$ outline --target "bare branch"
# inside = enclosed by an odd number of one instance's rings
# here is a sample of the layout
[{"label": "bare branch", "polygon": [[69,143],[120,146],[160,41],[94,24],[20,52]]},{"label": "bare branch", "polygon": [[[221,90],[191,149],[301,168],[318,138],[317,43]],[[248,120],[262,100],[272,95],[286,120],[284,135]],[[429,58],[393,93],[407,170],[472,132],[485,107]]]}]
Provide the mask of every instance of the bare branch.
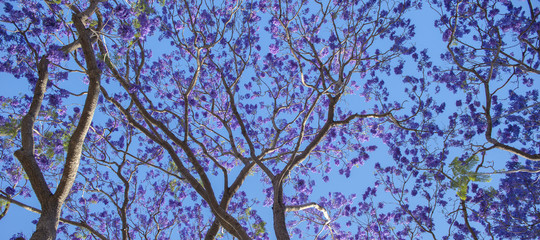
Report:
[{"label": "bare branch", "polygon": [[323,215],[326,220],[325,225],[329,223],[330,223],[331,220],[329,215],[326,209],[318,204],[314,202],[310,202],[312,203],[308,203],[299,205],[294,205],[286,206],[285,211],[287,212],[300,211],[311,208],[314,208],[323,213]]}]

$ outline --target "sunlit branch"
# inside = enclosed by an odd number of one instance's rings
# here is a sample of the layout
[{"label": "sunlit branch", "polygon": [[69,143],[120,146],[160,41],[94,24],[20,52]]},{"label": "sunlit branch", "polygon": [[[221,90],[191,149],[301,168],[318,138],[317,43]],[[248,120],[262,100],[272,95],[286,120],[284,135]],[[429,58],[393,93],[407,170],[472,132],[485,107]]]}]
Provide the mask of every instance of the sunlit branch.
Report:
[{"label": "sunlit branch", "polygon": [[305,210],[310,208],[314,208],[323,213],[323,215],[326,220],[325,225],[329,223],[330,223],[331,219],[326,209],[318,204],[314,202],[310,202],[312,203],[308,203],[299,205],[294,205],[286,206],[285,210],[288,212],[299,211]]}]

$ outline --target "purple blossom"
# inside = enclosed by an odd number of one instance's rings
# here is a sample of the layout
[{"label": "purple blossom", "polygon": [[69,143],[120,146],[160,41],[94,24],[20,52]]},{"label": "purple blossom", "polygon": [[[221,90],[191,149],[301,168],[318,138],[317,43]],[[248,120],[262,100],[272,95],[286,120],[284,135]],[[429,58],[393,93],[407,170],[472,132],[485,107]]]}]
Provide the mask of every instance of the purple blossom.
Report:
[{"label": "purple blossom", "polygon": [[46,33],[50,34],[55,32],[58,31],[61,26],[61,23],[57,21],[54,17],[47,17],[43,19],[43,27],[44,33]]},{"label": "purple blossom", "polygon": [[115,15],[116,17],[121,20],[125,20],[130,17],[133,13],[131,11],[127,6],[123,5],[119,5],[114,9]]},{"label": "purple blossom", "polygon": [[279,53],[279,47],[275,44],[270,44],[269,49],[270,53],[276,55]]},{"label": "purple blossom", "polygon": [[5,2],[7,3],[4,3],[4,11],[7,13],[11,12],[13,9],[13,5],[9,3]]},{"label": "purple blossom", "polygon": [[[171,238],[163,232],[178,232],[187,239],[201,238],[206,233],[198,226],[210,226],[216,222],[216,211],[233,223],[238,234],[250,239],[270,239],[272,214],[258,215],[262,210],[272,212],[281,200],[286,206],[317,202],[329,213],[330,223],[320,209],[312,208],[284,214],[288,231],[295,238],[315,236],[339,239],[389,239],[422,238],[426,233],[411,234],[416,229],[439,231],[452,225],[455,232],[441,234],[440,239],[470,238],[471,233],[464,221],[459,198],[452,189],[453,181],[470,175],[466,203],[468,218],[478,235],[505,238],[535,239],[537,219],[535,183],[538,174],[516,173],[501,176],[500,182],[476,184],[471,172],[461,173],[449,165],[454,158],[486,154],[485,163],[471,167],[472,171],[498,171],[498,162],[510,162],[505,169],[539,169],[537,161],[528,162],[518,151],[535,155],[538,151],[538,91],[533,88],[534,71],[540,63],[533,48],[537,29],[530,17],[529,9],[504,1],[478,6],[464,2],[434,1],[428,7],[419,0],[380,5],[377,1],[331,1],[321,10],[317,4],[304,5],[301,1],[282,2],[262,0],[256,3],[232,1],[180,4],[174,1],[157,3],[143,1],[131,6],[124,3],[100,2],[97,6],[105,27],[93,32],[99,40],[90,48],[78,49],[66,54],[47,33],[53,33],[61,39],[76,39],[75,29],[65,24],[69,16],[49,14],[70,11],[65,4],[49,4],[46,9],[33,3],[5,3],[0,30],[1,72],[28,79],[28,86],[20,97],[0,97],[0,143],[5,157],[0,165],[6,175],[0,181],[5,194],[31,196],[31,185],[23,185],[24,170],[13,153],[22,147],[22,132],[16,128],[28,110],[40,72],[35,63],[44,55],[50,60],[49,81],[33,133],[36,160],[51,189],[55,188],[64,167],[64,146],[83,119],[81,107],[89,95],[88,86],[68,78],[89,79],[88,72],[68,74],[68,69],[89,64],[88,51],[94,51],[104,90],[97,99],[98,107],[85,139],[77,177],[63,208],[62,217],[94,226],[109,239],[120,236],[125,225],[131,238],[145,232],[157,239]],[[425,49],[415,34],[416,12],[405,12],[435,6],[441,14],[434,25],[440,28],[443,42],[458,38],[464,43],[441,43],[442,49]],[[61,223],[57,231],[59,239],[78,238],[78,230]],[[224,227],[216,238],[233,236]],[[460,214],[448,216],[439,213],[441,208]],[[442,51],[440,60],[429,61],[438,50]],[[337,79],[343,80],[344,87],[334,88]],[[374,157],[380,161],[373,166],[366,161]],[[97,26],[92,19],[86,26],[90,30]],[[111,63],[103,58],[107,49]],[[217,199],[220,210],[213,208]],[[355,200],[354,193],[363,194]]]},{"label": "purple blossom", "polygon": [[5,192],[9,195],[14,195],[15,193],[15,189],[14,189],[11,187],[6,187]]},{"label": "purple blossom", "polygon": [[447,29],[443,34],[442,39],[444,42],[448,42],[449,41],[452,34],[452,30],[451,29]]},{"label": "purple blossom", "polygon": [[129,41],[134,37],[135,33],[135,32],[132,28],[132,27],[126,24],[122,24],[118,29],[118,35],[124,40]]},{"label": "purple blossom", "polygon": [[50,45],[47,57],[50,62],[53,63],[58,64],[62,62],[62,61],[66,61],[69,60],[69,55],[63,51],[62,50],[60,46],[56,45]]}]

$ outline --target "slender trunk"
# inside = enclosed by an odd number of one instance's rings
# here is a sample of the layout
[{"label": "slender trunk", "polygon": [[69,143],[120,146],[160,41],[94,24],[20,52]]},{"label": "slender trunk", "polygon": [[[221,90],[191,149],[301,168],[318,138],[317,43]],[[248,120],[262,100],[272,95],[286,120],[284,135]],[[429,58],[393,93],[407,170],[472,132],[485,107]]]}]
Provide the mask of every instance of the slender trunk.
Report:
[{"label": "slender trunk", "polygon": [[210,240],[214,239],[217,234],[219,230],[220,225],[218,221],[216,220],[214,220],[211,226],[207,232],[204,239],[206,240]]},{"label": "slender trunk", "polygon": [[40,217],[36,226],[36,231],[31,235],[31,240],[56,240],[56,231],[60,220],[61,208],[71,189],[76,177],[79,165],[82,148],[96,108],[99,96],[101,71],[99,70],[94,52],[92,46],[91,32],[86,30],[83,19],[87,19],[97,8],[98,1],[91,1],[90,7],[80,17],[81,13],[75,6],[71,7],[74,12],[72,19],[79,33],[79,44],[67,45],[63,48],[64,51],[78,49],[74,47],[76,45],[82,48],[87,65],[87,73],[90,83],[88,89],[88,93],[79,122],[75,130],[70,139],[61,178],[54,194],[51,192],[42,172],[38,165],[34,155],[35,150],[34,141],[34,125],[39,115],[44,96],[49,78],[48,65],[50,63],[46,55],[42,57],[37,64],[39,77],[34,90],[34,96],[28,112],[23,118],[21,125],[21,129],[22,147],[14,153],[23,167],[42,208]]},{"label": "slender trunk", "polygon": [[289,234],[287,230],[285,215],[286,211],[286,207],[283,201],[283,187],[280,175],[276,175],[276,180],[273,184],[274,195],[273,200],[274,198],[273,207],[273,211],[274,231],[277,239],[282,240],[289,240],[290,238]]}]

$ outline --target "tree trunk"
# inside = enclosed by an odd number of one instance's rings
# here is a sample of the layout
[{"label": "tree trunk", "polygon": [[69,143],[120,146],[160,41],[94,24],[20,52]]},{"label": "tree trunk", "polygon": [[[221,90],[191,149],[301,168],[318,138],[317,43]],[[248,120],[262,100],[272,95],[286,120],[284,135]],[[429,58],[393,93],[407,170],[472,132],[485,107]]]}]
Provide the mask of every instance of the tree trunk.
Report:
[{"label": "tree trunk", "polygon": [[30,240],[56,240],[56,232],[58,225],[61,212],[61,205],[63,204],[58,204],[52,196],[50,196],[49,200],[42,204],[42,212],[37,224],[35,232],[31,236]]},{"label": "tree trunk", "polygon": [[34,154],[35,149],[34,144],[34,125],[39,115],[44,96],[49,78],[48,66],[50,62],[47,55],[42,56],[38,63],[38,75],[39,77],[34,90],[34,95],[28,112],[23,118],[21,125],[21,129],[22,147],[14,153],[15,157],[20,161],[23,168],[41,205],[42,211],[36,227],[36,231],[31,236],[30,240],[55,240],[61,213],[61,209],[71,189],[76,177],[81,157],[82,147],[93,118],[99,97],[101,72],[98,67],[97,62],[92,46],[91,31],[87,31],[84,22],[97,8],[98,1],[91,1],[90,7],[85,12],[81,13],[76,7],[72,7],[73,12],[72,19],[79,34],[79,44],[63,46],[63,51],[73,51],[77,49],[75,45],[80,46],[83,51],[87,66],[86,72],[90,82],[88,88],[88,94],[78,124],[70,138],[61,179],[54,194],[52,194],[41,170],[37,163]]},{"label": "tree trunk", "polygon": [[285,217],[286,209],[285,205],[283,202],[283,190],[282,181],[280,181],[280,175],[276,175],[276,182],[273,183],[274,197],[273,207],[273,211],[274,231],[277,239],[282,240],[289,240],[290,238],[289,234],[287,230],[286,221]]}]

